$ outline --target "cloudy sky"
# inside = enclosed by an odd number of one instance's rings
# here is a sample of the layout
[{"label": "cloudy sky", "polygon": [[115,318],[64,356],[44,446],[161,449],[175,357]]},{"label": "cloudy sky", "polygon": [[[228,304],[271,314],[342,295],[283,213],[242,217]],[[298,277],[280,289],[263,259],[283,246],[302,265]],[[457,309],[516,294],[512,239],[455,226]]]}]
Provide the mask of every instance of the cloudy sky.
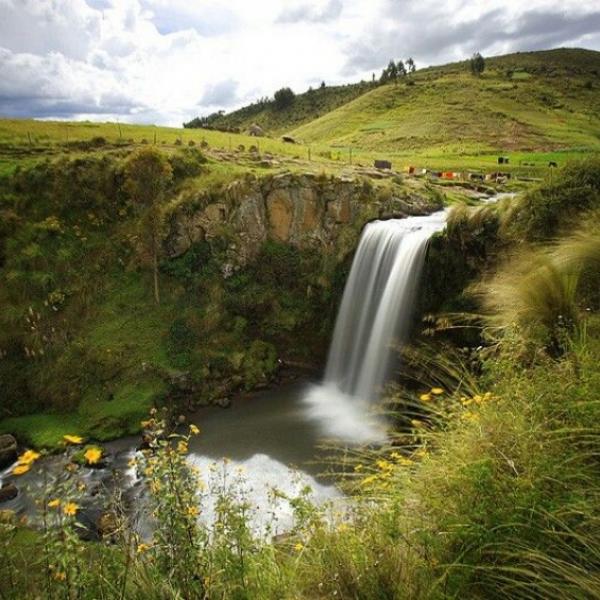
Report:
[{"label": "cloudy sky", "polygon": [[418,67],[462,59],[479,50],[485,55],[562,46],[600,49],[600,4],[593,0],[447,0],[200,0],[0,0],[0,115],[4,116],[128,121],[180,125],[184,120],[219,109],[229,110],[266,95],[287,84],[299,93],[323,80],[330,84],[369,79],[372,71],[381,69],[390,58],[414,57]]}]

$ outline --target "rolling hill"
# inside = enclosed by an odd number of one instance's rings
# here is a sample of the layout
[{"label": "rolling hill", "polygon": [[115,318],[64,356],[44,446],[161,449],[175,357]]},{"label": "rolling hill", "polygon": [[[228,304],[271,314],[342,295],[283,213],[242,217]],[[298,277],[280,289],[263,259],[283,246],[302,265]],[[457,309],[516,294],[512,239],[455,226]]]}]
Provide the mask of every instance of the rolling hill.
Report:
[{"label": "rolling hill", "polygon": [[273,103],[241,109],[221,117],[219,126],[245,129],[254,122],[260,125],[272,136],[286,132],[305,144],[319,143],[334,146],[352,147],[368,152],[388,152],[395,155],[433,154],[474,154],[500,151],[553,151],[563,149],[592,149],[600,147],[600,52],[579,49],[557,49],[547,51],[520,53],[486,59],[486,72],[479,78],[470,74],[468,61],[424,69],[395,83],[374,86],[366,83],[312,91],[313,98],[322,95],[322,101],[310,103],[309,92],[298,96],[290,108],[278,112]]}]

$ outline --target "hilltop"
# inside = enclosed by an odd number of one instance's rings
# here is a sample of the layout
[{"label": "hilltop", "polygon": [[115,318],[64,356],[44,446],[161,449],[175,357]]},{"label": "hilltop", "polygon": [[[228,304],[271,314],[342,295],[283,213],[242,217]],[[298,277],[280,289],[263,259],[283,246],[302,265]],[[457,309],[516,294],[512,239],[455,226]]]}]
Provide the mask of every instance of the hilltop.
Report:
[{"label": "hilltop", "polygon": [[481,77],[471,76],[468,61],[422,69],[396,83],[377,85],[367,83],[319,89],[297,95],[291,107],[277,111],[274,101],[252,105],[222,116],[212,124],[217,127],[245,130],[254,122],[272,136],[288,133],[304,144],[316,143],[400,154],[430,153],[461,154],[501,150],[546,151],[569,148],[587,149],[597,147],[600,139],[600,52],[580,49],[558,49],[546,51],[519,53],[486,59],[486,69]]}]

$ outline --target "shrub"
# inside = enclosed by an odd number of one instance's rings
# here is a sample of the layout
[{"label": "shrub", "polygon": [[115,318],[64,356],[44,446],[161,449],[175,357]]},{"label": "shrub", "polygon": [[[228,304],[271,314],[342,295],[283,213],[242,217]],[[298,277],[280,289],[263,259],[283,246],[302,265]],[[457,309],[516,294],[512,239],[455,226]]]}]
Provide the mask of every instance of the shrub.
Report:
[{"label": "shrub", "polygon": [[293,104],[295,99],[295,95],[293,91],[288,87],[284,87],[275,92],[274,97],[274,102],[276,110],[282,110],[289,107]]},{"label": "shrub", "polygon": [[556,175],[552,175],[539,187],[527,192],[514,202],[503,221],[503,234],[532,241],[547,240],[567,230],[567,228],[578,220],[582,212],[600,208],[600,158],[595,157],[569,163]]},{"label": "shrub", "polygon": [[172,168],[174,178],[178,180],[199,175],[203,172],[203,166],[207,161],[203,153],[198,149],[191,147],[177,152],[169,157],[169,162]]}]

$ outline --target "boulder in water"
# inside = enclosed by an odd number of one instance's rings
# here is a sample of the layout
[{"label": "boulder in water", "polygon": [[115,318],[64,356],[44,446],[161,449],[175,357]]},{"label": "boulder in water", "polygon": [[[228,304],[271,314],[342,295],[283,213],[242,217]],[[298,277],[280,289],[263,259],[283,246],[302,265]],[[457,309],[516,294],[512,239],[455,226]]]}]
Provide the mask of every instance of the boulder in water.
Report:
[{"label": "boulder in water", "polygon": [[6,502],[11,500],[18,496],[18,490],[16,486],[11,483],[3,485],[0,489],[0,503]]},{"label": "boulder in water", "polygon": [[224,398],[220,398],[216,400],[215,399],[215,404],[220,407],[223,408],[229,408],[231,405],[231,401],[229,398],[225,397]]},{"label": "boulder in water", "polygon": [[0,468],[6,468],[16,461],[17,457],[17,441],[11,434],[4,434],[0,436]]}]

